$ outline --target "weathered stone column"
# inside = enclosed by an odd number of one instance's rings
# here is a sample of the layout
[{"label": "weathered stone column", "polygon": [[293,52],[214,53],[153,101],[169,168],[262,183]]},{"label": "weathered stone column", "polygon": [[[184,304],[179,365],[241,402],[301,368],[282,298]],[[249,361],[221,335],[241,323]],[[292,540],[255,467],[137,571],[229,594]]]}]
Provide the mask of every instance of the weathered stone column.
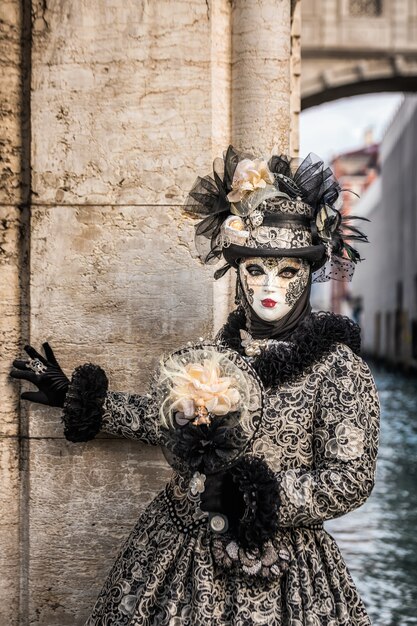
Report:
[{"label": "weathered stone column", "polygon": [[290,67],[291,79],[290,86],[290,149],[289,154],[294,157],[298,156],[300,147],[299,122],[301,107],[301,22],[302,18],[301,5],[301,0],[293,0],[291,3],[292,16],[291,21],[291,44]]},{"label": "weathered stone column", "polygon": [[290,124],[290,64],[291,42],[291,0],[259,0],[252,2],[238,0],[233,4],[232,41],[232,141],[238,147],[268,156],[272,149],[289,153]]},{"label": "weathered stone column", "polygon": [[[0,68],[5,135],[3,160],[0,164],[2,235],[0,270],[4,293],[1,298],[3,374],[0,419],[3,512],[0,522],[0,623],[9,626],[82,626],[122,542],[154,493],[164,485],[170,472],[160,452],[137,442],[103,437],[89,443],[74,445],[64,441],[59,410],[19,404],[19,386],[8,379],[9,364],[27,342],[39,348],[43,341],[49,341],[68,375],[76,365],[90,360],[105,367],[113,390],[145,392],[150,371],[161,354],[220,327],[230,304],[231,278],[212,286],[213,267],[203,268],[193,259],[193,222],[182,215],[181,206],[196,175],[211,171],[212,161],[229,143],[267,153],[274,147],[288,152],[290,107],[290,0],[261,0],[254,2],[219,0],[128,0],[105,3],[94,0],[5,1],[2,6],[4,51]],[[26,116],[29,111],[27,76],[21,69],[31,70],[31,132],[29,137]],[[33,15],[31,52],[28,48],[29,16]],[[32,172],[32,197],[29,196],[29,164]]]},{"label": "weathered stone column", "polygon": [[0,369],[0,604],[0,625],[17,626],[25,601],[24,590],[20,587],[21,573],[24,568],[26,501],[25,461],[26,456],[25,417],[19,415],[19,385],[11,383],[9,376],[11,362],[19,352],[26,313],[26,281],[27,273],[26,240],[28,221],[27,203],[29,190],[28,179],[28,122],[27,55],[29,39],[26,28],[27,4],[16,0],[5,0],[0,7],[0,147],[1,151],[0,166],[0,337],[1,364]]},{"label": "weathered stone column", "polygon": [[[111,389],[145,393],[150,372],[162,353],[213,332],[213,268],[203,268],[193,258],[193,222],[182,215],[181,206],[197,174],[210,172],[213,157],[230,141],[230,8],[228,0],[207,3],[200,0],[129,0],[110,4],[80,0],[69,3],[53,0],[39,5],[33,29],[32,136],[33,192],[31,242],[31,342],[37,346],[48,339],[68,374],[78,364],[89,361],[102,365],[109,376]],[[170,472],[160,452],[133,441],[103,438],[87,444],[71,445],[64,441],[58,411],[32,406],[30,414],[30,469],[31,499],[30,522],[29,619],[40,625],[73,626],[84,623],[122,542],[154,493],[164,485]]]}]

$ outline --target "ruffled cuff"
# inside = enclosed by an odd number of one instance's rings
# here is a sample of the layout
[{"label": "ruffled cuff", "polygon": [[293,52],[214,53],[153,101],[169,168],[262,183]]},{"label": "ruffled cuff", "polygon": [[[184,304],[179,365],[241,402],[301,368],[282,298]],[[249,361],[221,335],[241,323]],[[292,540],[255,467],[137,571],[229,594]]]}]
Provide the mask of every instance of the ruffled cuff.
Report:
[{"label": "ruffled cuff", "polygon": [[274,537],[277,531],[279,522],[278,511],[280,503],[279,488],[275,475],[264,460],[253,456],[244,456],[230,470],[233,481],[243,497],[245,508],[243,515],[239,519],[237,527],[237,537],[240,544],[244,547],[250,549],[259,547],[267,541]]},{"label": "ruffled cuff", "polygon": [[[285,540],[278,532],[279,486],[273,472],[263,459],[252,456],[245,456],[229,470],[229,483],[225,492],[230,504],[227,513],[230,524],[229,530],[223,534],[216,534],[212,536],[211,548],[214,561],[221,570],[239,572],[245,577],[272,580],[278,580],[289,566],[291,555]],[[236,516],[230,515],[233,508]],[[243,505],[239,506],[241,500]]]},{"label": "ruffled cuff", "polygon": [[108,389],[108,379],[103,369],[99,366],[88,363],[75,368],[66,397],[62,419],[65,427],[64,432],[66,439],[72,442],[81,442],[93,439],[100,432],[106,394]]}]

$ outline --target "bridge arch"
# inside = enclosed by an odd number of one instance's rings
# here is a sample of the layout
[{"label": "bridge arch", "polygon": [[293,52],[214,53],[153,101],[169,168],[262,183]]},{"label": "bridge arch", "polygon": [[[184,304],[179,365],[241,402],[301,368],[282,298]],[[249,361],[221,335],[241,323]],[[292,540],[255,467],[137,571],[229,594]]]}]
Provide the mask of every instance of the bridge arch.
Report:
[{"label": "bridge arch", "polygon": [[379,60],[375,63],[364,61],[348,63],[338,65],[333,62],[333,66],[329,67],[310,76],[308,80],[302,81],[301,98],[301,110],[336,99],[368,93],[385,92],[417,92],[417,69],[413,65],[409,65],[405,59],[388,58],[383,61]]},{"label": "bridge arch", "polygon": [[303,109],[339,98],[367,93],[387,91],[417,91],[417,0],[335,0],[331,2],[324,0],[303,0],[302,7],[301,64],[301,105]]}]

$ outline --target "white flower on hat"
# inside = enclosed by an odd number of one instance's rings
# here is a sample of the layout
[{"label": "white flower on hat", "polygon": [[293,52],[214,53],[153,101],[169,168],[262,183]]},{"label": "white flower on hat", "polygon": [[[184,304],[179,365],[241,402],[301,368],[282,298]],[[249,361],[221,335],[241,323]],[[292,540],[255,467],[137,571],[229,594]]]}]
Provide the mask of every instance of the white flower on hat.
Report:
[{"label": "white flower on hat", "polygon": [[245,224],[241,217],[235,215],[231,215],[223,222],[219,239],[220,245],[225,247],[231,244],[244,245],[249,237],[250,233],[246,228]]},{"label": "white flower on hat", "polygon": [[268,168],[267,161],[260,159],[251,160],[249,159],[244,159],[238,163],[235,170],[232,183],[232,191],[228,193],[227,198],[231,203],[240,202],[247,195],[259,189],[263,189],[268,185],[274,183],[274,177]]}]

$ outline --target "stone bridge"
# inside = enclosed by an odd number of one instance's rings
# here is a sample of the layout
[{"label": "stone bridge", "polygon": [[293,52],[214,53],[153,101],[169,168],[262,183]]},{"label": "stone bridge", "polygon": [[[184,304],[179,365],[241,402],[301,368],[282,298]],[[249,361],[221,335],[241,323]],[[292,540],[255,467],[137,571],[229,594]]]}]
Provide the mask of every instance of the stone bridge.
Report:
[{"label": "stone bridge", "polygon": [[417,0],[304,0],[302,4],[302,48],[301,96],[303,109],[343,97],[373,92],[388,91],[417,91]]}]

